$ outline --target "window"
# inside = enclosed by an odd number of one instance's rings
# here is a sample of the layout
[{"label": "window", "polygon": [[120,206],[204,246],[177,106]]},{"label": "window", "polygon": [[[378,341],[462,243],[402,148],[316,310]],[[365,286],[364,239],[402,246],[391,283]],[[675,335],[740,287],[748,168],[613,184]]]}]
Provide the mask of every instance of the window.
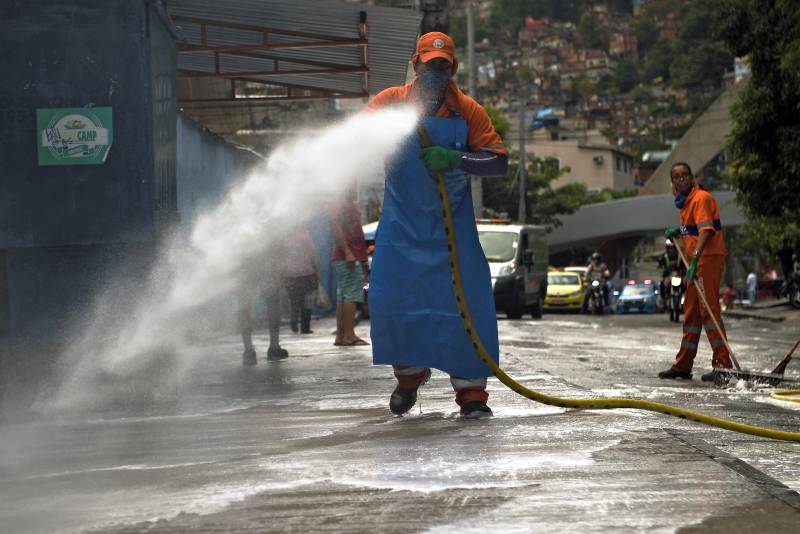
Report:
[{"label": "window", "polygon": [[578,275],[568,274],[548,274],[548,285],[572,285],[577,286],[581,284],[580,279]]},{"label": "window", "polygon": [[617,171],[621,171],[621,158],[618,156],[615,157],[616,169]]},{"label": "window", "polygon": [[479,234],[479,240],[488,262],[508,262],[516,256],[517,243],[516,242],[517,234],[511,232],[481,231]]}]

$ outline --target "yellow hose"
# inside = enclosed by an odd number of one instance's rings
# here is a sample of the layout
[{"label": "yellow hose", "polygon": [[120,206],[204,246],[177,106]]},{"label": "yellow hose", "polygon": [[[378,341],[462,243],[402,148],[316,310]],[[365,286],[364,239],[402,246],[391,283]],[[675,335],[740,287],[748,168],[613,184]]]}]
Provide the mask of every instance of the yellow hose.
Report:
[{"label": "yellow hose", "polygon": [[[513,379],[495,364],[476,332],[467,304],[461,279],[451,207],[443,173],[440,170],[437,174],[437,183],[445,224],[453,286],[460,315],[465,329],[478,355],[484,363],[501,382],[512,390],[527,398],[544,404],[577,409],[606,409],[625,408],[651,411],[702,423],[737,432],[775,439],[800,442],[800,432],[791,432],[766,428],[734,422],[666,404],[635,399],[613,397],[609,398],[586,399],[564,398],[547,395],[527,388]],[[430,146],[430,140],[421,126],[419,130],[423,145]]]},{"label": "yellow hose", "polygon": [[770,396],[775,399],[783,401],[800,403],[800,389],[793,390],[781,390],[772,392]]}]

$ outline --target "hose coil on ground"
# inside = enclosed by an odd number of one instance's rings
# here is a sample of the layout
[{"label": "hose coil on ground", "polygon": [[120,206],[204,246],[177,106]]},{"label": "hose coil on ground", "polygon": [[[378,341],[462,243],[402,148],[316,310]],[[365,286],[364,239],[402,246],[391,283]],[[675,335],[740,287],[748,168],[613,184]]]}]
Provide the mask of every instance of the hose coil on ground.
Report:
[{"label": "hose coil on ground", "polygon": [[770,397],[782,401],[800,403],[800,389],[796,389],[792,390],[779,390],[771,393]]},{"label": "hose coil on ground", "polygon": [[[690,410],[661,403],[636,399],[613,397],[608,398],[586,399],[565,398],[552,396],[527,388],[516,381],[495,364],[477,334],[468,308],[461,279],[451,207],[443,173],[439,170],[436,174],[437,187],[443,212],[453,286],[458,309],[465,329],[478,355],[484,363],[501,382],[515,392],[527,398],[544,404],[573,409],[610,409],[625,408],[651,411],[733,431],[773,439],[800,442],[800,432],[792,432],[766,428],[730,421]],[[423,146],[430,146],[431,142],[427,133],[420,124],[418,130]]]}]

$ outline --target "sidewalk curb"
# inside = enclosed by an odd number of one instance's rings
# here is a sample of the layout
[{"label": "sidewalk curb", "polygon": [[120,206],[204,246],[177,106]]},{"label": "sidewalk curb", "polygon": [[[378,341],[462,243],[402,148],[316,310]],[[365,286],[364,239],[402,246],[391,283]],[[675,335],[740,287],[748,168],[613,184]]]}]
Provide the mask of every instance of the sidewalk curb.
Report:
[{"label": "sidewalk curb", "polygon": [[721,313],[724,316],[735,318],[742,318],[762,320],[773,322],[781,322],[787,319],[783,316],[770,317],[762,315],[756,313],[739,311],[726,311]]},{"label": "sidewalk curb", "polygon": [[800,494],[794,490],[755,467],[740,459],[728,454],[700,438],[688,432],[672,429],[665,429],[666,433],[706,455],[712,460],[739,474],[752,484],[769,495],[781,501],[796,510],[800,511]]},{"label": "sidewalk curb", "polygon": [[784,307],[790,308],[790,303],[785,300],[781,301],[776,301],[772,303],[752,306],[752,309],[761,310]]}]

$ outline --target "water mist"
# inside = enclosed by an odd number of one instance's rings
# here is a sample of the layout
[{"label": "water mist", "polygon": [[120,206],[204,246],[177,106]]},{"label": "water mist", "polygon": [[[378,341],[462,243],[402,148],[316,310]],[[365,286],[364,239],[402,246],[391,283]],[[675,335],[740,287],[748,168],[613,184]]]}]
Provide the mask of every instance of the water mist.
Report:
[{"label": "water mist", "polygon": [[176,381],[193,366],[192,351],[188,349],[185,336],[194,329],[203,328],[201,308],[217,299],[234,298],[246,271],[266,256],[271,245],[284,238],[292,227],[328,210],[330,203],[367,168],[389,157],[413,129],[417,120],[415,112],[407,107],[377,112],[357,114],[344,122],[278,147],[265,162],[231,190],[221,204],[196,218],[189,237],[176,237],[167,243],[152,270],[148,283],[123,297],[112,286],[98,296],[95,306],[59,361],[57,384],[53,390],[39,399],[36,407],[39,411],[66,413],[121,405],[158,394],[158,389]]}]

